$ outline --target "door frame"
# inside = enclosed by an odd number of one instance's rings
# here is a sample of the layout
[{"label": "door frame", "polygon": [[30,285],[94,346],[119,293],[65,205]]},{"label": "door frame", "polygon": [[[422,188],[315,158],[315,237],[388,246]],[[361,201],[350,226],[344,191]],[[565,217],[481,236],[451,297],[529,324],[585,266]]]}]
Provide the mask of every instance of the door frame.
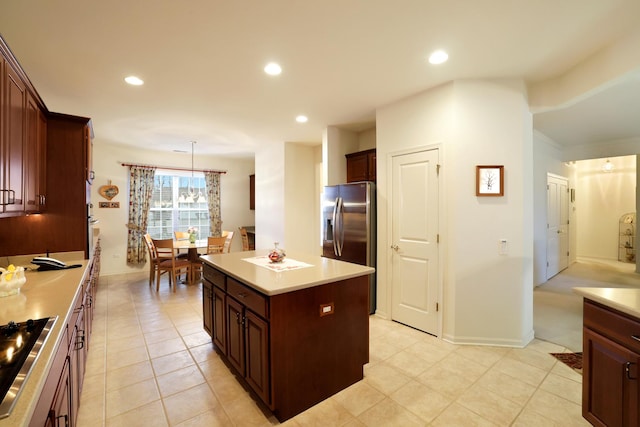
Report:
[{"label": "door frame", "polygon": [[[443,332],[443,315],[446,305],[444,299],[444,258],[446,243],[446,233],[447,225],[444,211],[447,201],[446,195],[443,190],[446,177],[444,162],[444,149],[442,143],[436,143],[387,152],[386,154],[386,183],[388,191],[386,197],[388,201],[392,201],[393,177],[393,158],[399,156],[418,153],[423,151],[438,150],[439,165],[438,194],[439,205],[437,210],[438,214],[439,239],[438,248],[438,265],[437,294],[439,305],[437,321],[437,337],[441,339]],[[385,231],[386,239],[384,247],[378,246],[378,262],[384,262],[386,266],[386,300],[385,309],[388,319],[391,320],[393,293],[393,264],[392,260],[393,254],[391,247],[393,227],[392,228],[393,212],[392,203],[387,202]],[[381,235],[379,222],[378,227],[378,235]]]}]

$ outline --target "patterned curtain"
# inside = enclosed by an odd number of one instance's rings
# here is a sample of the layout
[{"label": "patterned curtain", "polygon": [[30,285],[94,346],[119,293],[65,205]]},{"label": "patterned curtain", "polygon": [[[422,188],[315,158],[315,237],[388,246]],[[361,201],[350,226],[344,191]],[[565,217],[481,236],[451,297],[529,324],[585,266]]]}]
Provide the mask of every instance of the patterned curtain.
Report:
[{"label": "patterned curtain", "polygon": [[222,226],[220,200],[220,172],[204,171],[205,178],[210,222],[211,236],[214,237],[220,237],[222,233]]},{"label": "patterned curtain", "polygon": [[153,193],[154,184],[155,168],[150,167],[130,166],[129,183],[129,210],[127,246],[127,262],[134,264],[143,264],[146,260],[146,253],[147,251],[143,236],[146,232],[151,198]]}]

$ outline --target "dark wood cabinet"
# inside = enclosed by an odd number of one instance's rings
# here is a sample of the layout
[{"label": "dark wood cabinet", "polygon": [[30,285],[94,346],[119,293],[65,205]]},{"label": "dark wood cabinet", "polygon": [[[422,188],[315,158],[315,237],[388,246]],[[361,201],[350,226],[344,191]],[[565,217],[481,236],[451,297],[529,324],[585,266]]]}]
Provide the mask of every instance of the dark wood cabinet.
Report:
[{"label": "dark wood cabinet", "polygon": [[227,298],[225,307],[227,328],[227,350],[226,354],[228,362],[244,377],[245,372],[245,343],[243,331],[244,319],[244,307],[232,298]]},{"label": "dark wood cabinet", "polygon": [[225,293],[217,287],[213,287],[213,301],[211,318],[212,324],[212,337],[214,345],[223,353],[226,354],[226,323],[227,325],[225,313],[226,297]]},{"label": "dark wood cabinet", "polygon": [[373,149],[363,151],[349,154],[346,155],[347,167],[347,182],[370,181],[376,182],[376,150]]},{"label": "dark wood cabinet", "polygon": [[24,170],[25,192],[25,211],[28,213],[36,213],[41,212],[45,209],[46,199],[46,118],[39,107],[37,101],[29,92],[27,98],[26,123],[26,140]]},{"label": "dark wood cabinet", "polygon": [[[89,258],[88,243],[87,206],[90,201],[90,188],[88,183],[93,177],[91,161],[92,139],[91,119],[49,112],[42,100],[6,44],[0,36],[0,242],[0,256],[19,255],[50,252],[85,251],[85,258]],[[50,215],[29,215],[46,211]]]},{"label": "dark wood cabinet", "polygon": [[249,204],[250,210],[255,210],[255,175],[253,174],[249,176],[249,181],[250,197]]},{"label": "dark wood cabinet", "polygon": [[203,295],[202,294],[203,314],[203,327],[205,331],[209,336],[213,338],[212,323],[213,325],[213,285],[209,282],[205,280],[203,283],[202,289]]},{"label": "dark wood cabinet", "polygon": [[44,163],[46,120],[43,127],[44,107],[28,79],[4,42],[0,38],[0,130],[0,200],[0,217],[15,216],[40,212],[44,205]]},{"label": "dark wood cabinet", "polygon": [[584,418],[595,426],[640,426],[640,413],[638,406],[640,395],[640,320],[592,301],[585,299],[584,307],[583,354],[583,392],[582,413]]},{"label": "dark wood cabinet", "polygon": [[[266,403],[270,403],[270,391],[268,357],[268,336],[269,326],[267,322],[254,313],[243,303],[227,295],[226,302],[226,314],[225,319],[227,326],[227,350],[226,355],[229,362],[246,381],[253,390]],[[255,297],[255,291],[248,288],[243,287],[234,295],[239,295],[242,299]],[[259,295],[257,299],[263,299]]]},{"label": "dark wood cabinet", "polygon": [[81,284],[70,315],[66,320],[50,370],[35,408],[29,424],[30,427],[51,426],[75,427],[76,424],[86,365],[93,314],[93,303],[96,297],[100,266],[100,242],[98,241],[92,256],[85,281]]},{"label": "dark wood cabinet", "polygon": [[71,390],[70,363],[70,359],[68,356],[64,358],[64,364],[62,368],[58,385],[56,389],[53,402],[47,416],[45,423],[44,422],[45,427],[57,427],[61,426],[68,427],[75,425],[72,421]]},{"label": "dark wood cabinet", "polygon": [[249,310],[245,308],[242,322],[244,329],[245,351],[246,355],[244,376],[247,382],[263,401],[270,402],[270,397],[269,362],[268,364],[269,350],[269,324]]},{"label": "dark wood cabinet", "polygon": [[25,152],[26,87],[15,70],[7,63],[2,83],[5,89],[5,94],[2,102],[4,106],[2,116],[2,154],[3,172],[2,189],[4,194],[1,213],[8,214],[18,214],[25,211],[24,188]]}]

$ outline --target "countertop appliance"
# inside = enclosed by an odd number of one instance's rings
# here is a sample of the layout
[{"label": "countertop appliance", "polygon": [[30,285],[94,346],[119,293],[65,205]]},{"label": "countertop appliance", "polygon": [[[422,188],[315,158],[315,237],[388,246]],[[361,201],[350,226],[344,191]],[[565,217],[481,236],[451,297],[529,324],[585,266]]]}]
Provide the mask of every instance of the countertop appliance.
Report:
[{"label": "countertop appliance", "polygon": [[32,367],[38,357],[40,350],[53,326],[57,317],[52,317],[35,320],[30,319],[25,322],[18,323],[11,321],[7,324],[0,327],[0,418],[6,418],[10,413],[22,389],[23,385],[27,380]]},{"label": "countertop appliance", "polygon": [[[376,268],[376,217],[375,186],[373,182],[364,181],[360,182],[325,187],[322,198],[322,238],[323,256],[326,257],[368,266]],[[370,285],[369,300],[370,313],[375,312],[376,302],[376,277],[375,273],[369,276]]]}]

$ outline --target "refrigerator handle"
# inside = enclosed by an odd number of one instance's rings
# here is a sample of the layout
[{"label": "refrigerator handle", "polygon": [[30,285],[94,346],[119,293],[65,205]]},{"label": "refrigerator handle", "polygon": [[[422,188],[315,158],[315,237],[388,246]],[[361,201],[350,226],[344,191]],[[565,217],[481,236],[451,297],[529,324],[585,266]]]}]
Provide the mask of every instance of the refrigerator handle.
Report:
[{"label": "refrigerator handle", "polygon": [[339,197],[335,199],[332,217],[332,225],[333,223],[332,232],[332,238],[334,253],[334,255],[338,256],[337,239],[337,230],[338,226],[337,219],[337,213],[339,201]]},{"label": "refrigerator handle", "polygon": [[337,231],[338,235],[337,244],[337,249],[336,256],[342,256],[342,251],[344,243],[344,234],[343,219],[344,207],[343,198],[339,196],[337,206],[337,225],[338,223]]}]

